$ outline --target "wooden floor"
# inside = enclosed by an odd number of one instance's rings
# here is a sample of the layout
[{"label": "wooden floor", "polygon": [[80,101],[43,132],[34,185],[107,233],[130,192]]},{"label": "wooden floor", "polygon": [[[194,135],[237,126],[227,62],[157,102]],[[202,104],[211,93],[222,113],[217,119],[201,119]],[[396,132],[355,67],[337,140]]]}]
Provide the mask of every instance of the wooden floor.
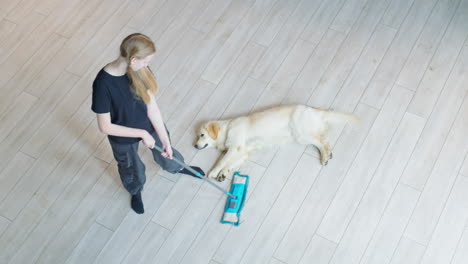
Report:
[{"label": "wooden floor", "polygon": [[[468,97],[468,0],[66,0],[0,0],[0,263],[68,263],[190,263],[358,264],[468,263]],[[175,147],[182,152],[188,162],[209,170],[220,154],[213,150],[197,151],[193,146],[195,129],[201,121],[235,116],[276,104],[300,103],[356,113],[363,120],[359,125],[335,127],[330,133],[334,157],[325,168],[319,164],[317,151],[309,146],[290,145],[259,152],[239,169],[252,177],[240,227],[219,224],[226,198],[211,186],[195,178],[165,173],[152,161],[150,151],[140,147],[147,169],[147,183],[143,191],[146,213],[138,216],[130,209],[129,195],[122,187],[106,137],[98,131],[95,115],[90,109],[91,84],[98,71],[118,55],[118,46],[124,37],[132,32],[143,32],[156,41],[158,51],[151,64],[160,84],[158,99]],[[220,185],[227,189],[231,183],[227,180]]]}]

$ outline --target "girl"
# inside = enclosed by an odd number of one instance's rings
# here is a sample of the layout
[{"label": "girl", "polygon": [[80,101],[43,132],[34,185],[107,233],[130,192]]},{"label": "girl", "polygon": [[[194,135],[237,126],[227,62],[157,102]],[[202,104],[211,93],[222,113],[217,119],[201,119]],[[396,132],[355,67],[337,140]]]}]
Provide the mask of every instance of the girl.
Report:
[{"label": "girl", "polygon": [[[123,185],[131,195],[131,207],[138,214],[144,213],[144,209],[141,194],[146,179],[145,172],[145,166],[138,155],[138,147],[140,140],[147,147],[151,149],[155,162],[159,164],[161,168],[171,173],[181,173],[195,176],[172,160],[173,156],[183,161],[183,157],[177,150],[172,148],[168,131],[164,124],[159,108],[155,100],[155,95],[158,89],[156,81],[148,66],[156,51],[155,46],[150,38],[140,33],[128,35],[122,42],[120,48],[120,56],[100,70],[93,83],[92,109],[97,115],[97,120],[99,128],[102,133],[107,134]],[[161,154],[153,148],[155,144],[161,147],[165,151]],[[192,168],[204,175],[203,171],[198,167],[192,166]]]}]

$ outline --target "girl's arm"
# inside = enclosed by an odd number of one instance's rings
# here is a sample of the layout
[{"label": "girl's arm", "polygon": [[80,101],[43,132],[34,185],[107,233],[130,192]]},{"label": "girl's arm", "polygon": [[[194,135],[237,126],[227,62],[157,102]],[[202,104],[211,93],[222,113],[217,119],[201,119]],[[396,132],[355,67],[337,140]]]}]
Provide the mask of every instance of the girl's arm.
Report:
[{"label": "girl's arm", "polygon": [[172,159],[173,151],[170,142],[163,120],[160,110],[156,102],[155,97],[152,93],[148,91],[148,95],[150,96],[150,101],[147,105],[147,113],[148,117],[152,124],[157,134],[161,141],[163,150],[162,156]]},{"label": "girl's arm", "polygon": [[101,132],[108,135],[124,137],[142,138],[144,145],[150,148],[154,148],[155,140],[146,130],[142,129],[132,128],[114,124],[111,123],[110,113],[105,113],[103,114],[97,114],[97,118],[98,126]]}]

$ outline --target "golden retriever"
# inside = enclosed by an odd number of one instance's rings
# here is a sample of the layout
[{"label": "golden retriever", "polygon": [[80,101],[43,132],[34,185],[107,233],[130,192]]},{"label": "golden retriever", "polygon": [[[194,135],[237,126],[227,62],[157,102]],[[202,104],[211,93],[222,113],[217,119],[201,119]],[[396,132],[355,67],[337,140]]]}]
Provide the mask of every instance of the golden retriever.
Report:
[{"label": "golden retriever", "polygon": [[326,165],[332,157],[332,155],[326,135],[328,129],[329,123],[337,123],[349,121],[358,121],[357,117],[351,114],[343,113],[330,110],[324,110],[303,105],[287,105],[275,107],[262,111],[231,119],[209,121],[200,127],[197,141],[195,147],[199,149],[214,147],[222,151],[226,151],[225,155],[218,161],[208,175],[208,177],[214,178],[219,181],[223,181],[233,170],[244,162],[252,151],[270,146],[289,143],[310,144],[315,146],[319,149],[321,158],[320,159],[322,165]]}]

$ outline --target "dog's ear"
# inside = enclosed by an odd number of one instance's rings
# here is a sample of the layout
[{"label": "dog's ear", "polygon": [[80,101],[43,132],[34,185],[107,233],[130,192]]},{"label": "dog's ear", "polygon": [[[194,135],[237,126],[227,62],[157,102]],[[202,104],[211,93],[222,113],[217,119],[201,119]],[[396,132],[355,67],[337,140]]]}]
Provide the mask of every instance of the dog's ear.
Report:
[{"label": "dog's ear", "polygon": [[215,122],[210,122],[207,127],[207,131],[210,137],[214,139],[215,140],[217,139],[220,128],[220,126]]}]

